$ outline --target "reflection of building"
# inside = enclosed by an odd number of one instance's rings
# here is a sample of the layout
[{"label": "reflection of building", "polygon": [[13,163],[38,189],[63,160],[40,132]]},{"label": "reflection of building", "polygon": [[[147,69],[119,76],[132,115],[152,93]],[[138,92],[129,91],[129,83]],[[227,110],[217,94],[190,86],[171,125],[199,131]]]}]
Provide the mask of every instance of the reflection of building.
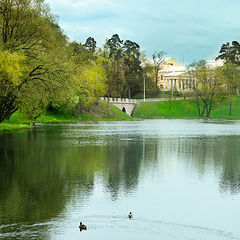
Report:
[{"label": "reflection of building", "polygon": [[166,91],[168,90],[189,91],[193,90],[195,85],[195,80],[190,78],[187,72],[187,71],[186,67],[177,62],[175,59],[171,58],[165,58],[163,65],[162,63],[162,68],[159,72],[159,80],[158,85],[161,89]]}]

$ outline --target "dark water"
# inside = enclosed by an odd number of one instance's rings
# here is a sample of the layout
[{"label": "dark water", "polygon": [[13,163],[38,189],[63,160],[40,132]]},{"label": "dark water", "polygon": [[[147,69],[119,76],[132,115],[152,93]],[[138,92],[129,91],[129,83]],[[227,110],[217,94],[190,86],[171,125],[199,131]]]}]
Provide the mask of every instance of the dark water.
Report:
[{"label": "dark water", "polygon": [[[240,121],[151,120],[140,122],[116,122],[102,123],[39,125],[32,131],[0,134],[0,239],[84,239],[145,240],[160,239],[167,240],[196,239],[203,240],[240,239]],[[88,225],[88,231],[80,232],[78,228],[80,220]],[[126,217],[129,211],[133,211],[134,217],[131,221]]]}]

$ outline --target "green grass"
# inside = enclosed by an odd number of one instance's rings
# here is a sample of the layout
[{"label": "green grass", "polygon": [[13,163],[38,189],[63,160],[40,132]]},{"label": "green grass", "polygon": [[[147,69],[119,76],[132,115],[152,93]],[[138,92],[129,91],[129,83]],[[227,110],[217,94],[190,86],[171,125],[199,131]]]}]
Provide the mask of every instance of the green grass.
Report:
[{"label": "green grass", "polygon": [[71,113],[59,114],[55,114],[49,111],[41,116],[35,121],[29,118],[25,115],[19,111],[13,114],[9,120],[5,120],[4,122],[0,124],[0,131],[6,131],[31,128],[31,126],[26,124],[35,123],[50,123],[65,122],[63,123],[78,121],[127,121],[136,120],[124,113],[119,109],[113,105],[106,102],[99,102],[98,104],[93,106],[89,111],[86,111],[78,115],[77,117],[72,115]]},{"label": "green grass", "polygon": [[[195,119],[200,118],[198,115],[196,103],[195,105],[192,100],[172,100],[174,101],[158,102],[151,102],[141,103],[135,108],[133,113],[133,117],[136,117],[144,119],[157,119],[161,118],[176,119]],[[210,119],[240,119],[240,96],[233,97],[232,111],[232,115],[228,115],[229,109],[228,99],[223,100],[217,104],[215,109],[211,112]]]},{"label": "green grass", "polygon": [[12,115],[9,121],[6,122],[11,123],[43,123],[64,122],[85,121],[102,121],[123,120],[132,120],[132,118],[113,105],[111,104],[107,104],[107,102],[101,102],[96,105],[92,106],[90,110],[89,111],[85,111],[81,113],[77,116],[74,116],[70,113],[60,114],[55,114],[49,111],[42,115],[35,121],[30,119],[25,115],[20,112],[16,112],[16,113]]},{"label": "green grass", "polygon": [[27,124],[32,123],[49,122],[72,122],[76,120],[73,115],[67,114],[69,115],[54,114],[51,112],[49,112],[49,111],[42,115],[35,121],[33,119],[29,119],[26,115],[18,111],[12,115],[8,121],[3,121],[11,124],[12,123],[25,123]]},{"label": "green grass", "polygon": [[5,131],[11,131],[20,130],[27,129],[31,129],[31,126],[26,124],[16,124],[10,123],[12,124],[5,123],[1,123],[0,126],[0,132]]},{"label": "green grass", "polygon": [[215,110],[211,113],[211,118],[214,119],[240,119],[240,97],[238,96],[234,96],[232,100],[232,115],[229,115],[229,102],[228,98],[226,99],[222,102],[217,105]]},{"label": "green grass", "polygon": [[81,114],[79,119],[82,121],[119,121],[134,120],[133,118],[129,116],[113,105],[103,101],[104,102],[101,102],[97,105],[92,107],[89,112],[85,112]]}]

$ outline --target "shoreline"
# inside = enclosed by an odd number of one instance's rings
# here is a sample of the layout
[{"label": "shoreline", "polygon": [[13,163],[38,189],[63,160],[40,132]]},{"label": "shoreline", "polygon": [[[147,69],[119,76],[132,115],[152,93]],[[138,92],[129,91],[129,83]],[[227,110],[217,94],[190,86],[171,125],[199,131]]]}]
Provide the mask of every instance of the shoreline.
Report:
[{"label": "shoreline", "polygon": [[209,119],[198,116],[196,106],[192,100],[188,99],[165,101],[142,102],[137,104],[133,111],[132,116],[129,116],[113,105],[105,102],[100,102],[96,105],[92,107],[90,111],[84,112],[74,117],[71,113],[55,113],[48,111],[36,120],[32,120],[22,113],[18,112],[14,113],[9,120],[6,120],[0,123],[0,132],[9,132],[19,130],[25,130],[32,129],[34,124],[43,123],[65,123],[90,122],[129,121],[133,121],[152,120],[163,119],[202,120],[240,120],[240,96],[236,96],[233,98],[232,111],[232,115],[228,115],[228,101],[221,101],[212,112]]},{"label": "shoreline", "polygon": [[81,120],[77,119],[75,120],[71,119],[64,121],[45,121],[39,122],[41,121],[36,122],[22,123],[7,123],[5,122],[0,124],[0,133],[9,132],[13,132],[23,130],[29,130],[33,129],[34,125],[42,124],[61,123],[71,123],[90,122],[115,122],[126,121],[124,122],[131,121],[135,121],[154,120],[206,120],[204,121],[211,120],[227,120],[236,121],[240,120],[240,118],[211,118],[207,119],[201,118],[152,118],[138,119],[134,118],[131,120],[124,120],[120,119],[118,120],[114,119],[110,120],[103,119],[93,120]]}]

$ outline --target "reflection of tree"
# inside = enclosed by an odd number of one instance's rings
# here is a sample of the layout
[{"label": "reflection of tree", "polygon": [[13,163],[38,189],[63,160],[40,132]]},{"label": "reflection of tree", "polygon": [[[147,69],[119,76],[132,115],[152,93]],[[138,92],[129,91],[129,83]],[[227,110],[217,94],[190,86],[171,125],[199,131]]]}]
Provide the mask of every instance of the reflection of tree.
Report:
[{"label": "reflection of tree", "polygon": [[107,159],[107,166],[108,164],[107,173],[106,186],[110,193],[111,193],[112,199],[116,200],[118,195],[119,191],[123,190],[127,193],[133,191],[137,186],[139,178],[140,165],[142,156],[142,148],[141,144],[133,143],[129,141],[126,141],[121,143],[114,147],[108,144]]},{"label": "reflection of tree", "polygon": [[88,159],[83,158],[80,149],[76,149],[64,147],[62,143],[56,144],[54,133],[48,134],[45,132],[35,134],[34,131],[30,133],[6,134],[0,136],[0,224],[8,224],[26,222],[30,224],[46,221],[59,216],[64,210],[67,202],[75,191],[83,200],[92,192],[94,181],[94,171],[92,171],[91,166],[88,162]]},{"label": "reflection of tree", "polygon": [[239,140],[239,136],[202,136],[200,137],[179,138],[157,139],[152,139],[152,145],[154,141],[157,142],[159,155],[158,157],[160,161],[166,157],[173,156],[179,160],[183,160],[187,169],[195,170],[200,177],[207,173],[209,169],[213,168],[216,174],[220,178],[219,182],[221,191],[236,194],[240,192],[240,162],[238,159],[240,155]]},{"label": "reflection of tree", "polygon": [[[101,177],[105,188],[110,194],[113,201],[117,200],[119,195],[132,193],[137,187],[141,178],[149,172],[159,174],[159,167],[166,167],[174,161],[182,161],[186,171],[195,171],[201,178],[209,169],[213,169],[220,180],[220,191],[236,194],[240,192],[240,163],[238,159],[240,152],[238,136],[207,136],[182,138],[178,137],[151,138],[139,135],[135,136],[130,133],[123,136],[119,133],[111,134],[99,134],[93,131],[92,134],[88,126],[86,132],[68,128],[54,125],[54,126],[40,128],[36,131],[12,134],[0,134],[0,225],[26,222],[30,223],[43,222],[58,217],[63,214],[67,204],[74,196],[82,201],[86,201],[92,192],[95,182]],[[78,145],[79,133],[83,139]]]},{"label": "reflection of tree", "polygon": [[[120,141],[121,136],[114,136],[119,139],[114,145],[110,144],[107,145],[107,166],[105,174],[105,184],[112,197],[112,200],[117,200],[119,193],[123,192],[128,195],[128,194],[133,192],[137,188],[140,178],[140,172],[146,173],[148,169],[154,168],[157,164],[158,160],[158,156],[159,146],[157,141],[150,141],[145,139],[144,136],[138,136],[138,141],[136,141],[136,136],[128,136],[131,141],[124,140]],[[113,142],[109,138],[109,143]]]},{"label": "reflection of tree", "polygon": [[240,193],[240,163],[239,158],[240,154],[239,141],[239,137],[237,136],[233,136],[229,137],[225,137],[223,141],[223,144],[220,146],[222,159],[221,158],[222,164],[222,172],[220,182],[220,187],[223,192],[229,192],[233,194],[237,194]]}]

